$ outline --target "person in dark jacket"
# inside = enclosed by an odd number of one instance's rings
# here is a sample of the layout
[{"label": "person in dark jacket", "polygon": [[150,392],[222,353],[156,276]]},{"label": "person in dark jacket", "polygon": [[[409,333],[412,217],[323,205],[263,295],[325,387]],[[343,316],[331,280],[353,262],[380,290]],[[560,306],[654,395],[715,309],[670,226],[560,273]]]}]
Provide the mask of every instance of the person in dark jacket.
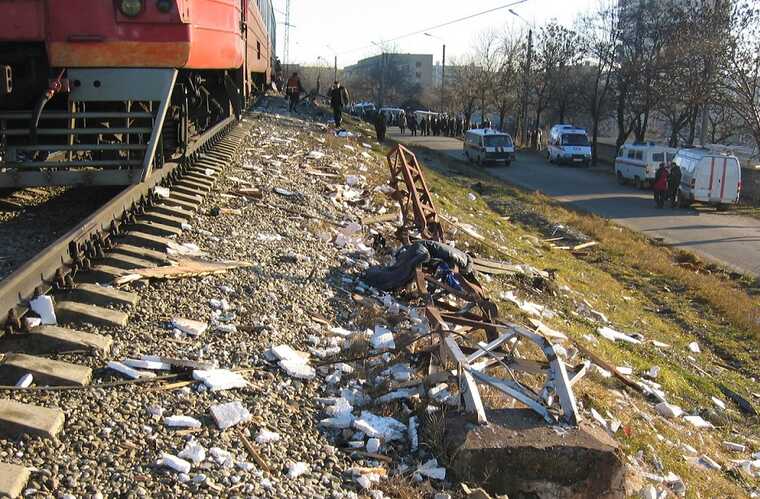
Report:
[{"label": "person in dark jacket", "polygon": [[428,135],[428,120],[426,116],[423,116],[420,121],[419,126],[420,124],[420,135],[424,136]]},{"label": "person in dark jacket", "polygon": [[417,119],[415,114],[411,114],[408,119],[408,125],[412,136],[416,136],[417,134],[418,124]]},{"label": "person in dark jacket", "polygon": [[668,179],[669,173],[665,163],[663,161],[656,172],[653,187],[654,198],[657,208],[663,208],[668,192]]},{"label": "person in dark jacket", "polygon": [[341,85],[339,81],[335,81],[329,93],[331,107],[333,111],[335,124],[336,128],[340,128],[342,120],[343,107],[349,102],[349,95],[347,89]]},{"label": "person in dark jacket", "polygon": [[375,116],[374,125],[376,132],[378,142],[385,142],[385,136],[387,128],[385,113],[381,112],[378,112],[376,118]]},{"label": "person in dark jacket", "polygon": [[405,114],[401,113],[399,116],[398,121],[398,125],[400,129],[400,134],[403,136],[405,132],[405,128],[407,127],[407,119]]},{"label": "person in dark jacket", "polygon": [[679,166],[675,163],[672,162],[668,178],[668,197],[670,200],[672,209],[676,207],[678,202],[678,196],[679,188],[681,181],[682,173]]},{"label": "person in dark jacket", "polygon": [[304,91],[299,77],[297,72],[294,72],[288,80],[286,84],[286,94],[289,99],[289,111],[295,111],[300,99],[300,94]]}]

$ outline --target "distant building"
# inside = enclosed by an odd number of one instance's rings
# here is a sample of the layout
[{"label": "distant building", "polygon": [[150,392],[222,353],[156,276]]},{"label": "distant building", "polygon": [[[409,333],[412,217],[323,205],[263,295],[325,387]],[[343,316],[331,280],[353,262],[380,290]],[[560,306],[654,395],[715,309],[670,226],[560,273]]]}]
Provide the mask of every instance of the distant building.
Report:
[{"label": "distant building", "polygon": [[396,70],[398,74],[404,77],[408,83],[418,85],[428,89],[433,83],[433,54],[413,54],[385,53],[360,60],[357,64],[345,67],[344,72],[345,79],[349,81],[367,79],[379,74],[383,69],[383,65],[386,64],[386,73],[391,66]]},{"label": "distant building", "polygon": [[454,84],[460,72],[464,66],[445,65],[445,70],[438,61],[433,67],[433,76],[432,80],[435,88],[440,88],[443,75],[445,72],[446,86],[449,87]]}]

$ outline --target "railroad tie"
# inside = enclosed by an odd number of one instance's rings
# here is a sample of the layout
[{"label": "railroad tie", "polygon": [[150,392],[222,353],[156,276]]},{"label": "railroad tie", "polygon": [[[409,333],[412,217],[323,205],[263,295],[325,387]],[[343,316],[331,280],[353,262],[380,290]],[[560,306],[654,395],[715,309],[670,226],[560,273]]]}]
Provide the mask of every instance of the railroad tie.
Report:
[{"label": "railroad tie", "polygon": [[128,314],[124,312],[110,309],[99,306],[70,301],[64,301],[56,303],[55,310],[59,322],[66,324],[77,323],[87,323],[95,325],[112,326],[125,326],[128,320]]},{"label": "railroad tie", "polygon": [[125,269],[102,264],[96,264],[87,270],[79,272],[77,275],[77,282],[95,284],[108,284],[117,278],[130,272]]},{"label": "railroad tie", "polygon": [[161,203],[153,206],[148,210],[152,213],[159,213],[164,215],[178,218],[188,220],[193,216],[195,210],[186,210],[180,207],[170,205]]},{"label": "railroad tie", "polygon": [[6,354],[0,367],[0,381],[7,385],[15,384],[21,377],[28,373],[32,374],[35,383],[41,386],[82,386],[89,385],[92,378],[92,371],[89,367],[20,353],[11,353]]},{"label": "railroad tie", "polygon": [[139,221],[145,221],[173,227],[180,229],[182,228],[183,224],[187,223],[188,217],[181,217],[156,211],[152,209],[150,209],[138,218]]},{"label": "railroad tie", "polygon": [[163,237],[179,236],[182,233],[182,229],[174,226],[159,223],[146,220],[142,220],[138,219],[136,223],[127,225],[127,230],[135,229],[145,233]]},{"label": "railroad tie", "polygon": [[45,438],[54,438],[63,427],[65,416],[62,410],[58,408],[49,408],[21,403],[8,399],[0,399],[0,434],[13,439],[17,439],[24,435],[28,434]]},{"label": "railroad tie", "polygon": [[49,353],[70,350],[80,350],[84,349],[101,351],[107,354],[110,352],[113,341],[110,336],[95,334],[57,326],[44,325],[33,328],[28,336],[34,344],[34,352],[39,353]]},{"label": "railroad tie", "polygon": [[146,248],[157,251],[165,252],[169,244],[169,239],[140,231],[136,230],[133,230],[119,236],[119,243],[126,243],[132,245]]},{"label": "railroad tie", "polygon": [[[145,261],[150,261],[157,265],[166,264],[169,260],[167,254],[161,251],[157,251],[125,243],[126,244],[118,244],[112,248],[103,261],[107,263],[109,256],[122,256],[139,259]],[[111,266],[120,267],[112,263]]]},{"label": "railroad tie", "polygon": [[30,470],[26,467],[13,464],[4,463],[0,462],[0,497],[16,498],[21,496],[25,488],[30,476]]},{"label": "railroad tie", "polygon": [[109,287],[82,282],[77,284],[66,294],[66,298],[77,301],[90,303],[101,306],[116,305],[132,307],[136,305],[139,300],[139,296],[137,294]]},{"label": "railroad tie", "polygon": [[118,252],[114,251],[107,254],[104,257],[97,260],[97,264],[120,269],[129,270],[141,268],[147,268],[154,267],[167,261],[166,259],[160,262],[151,259],[147,259],[131,256],[126,253]]}]

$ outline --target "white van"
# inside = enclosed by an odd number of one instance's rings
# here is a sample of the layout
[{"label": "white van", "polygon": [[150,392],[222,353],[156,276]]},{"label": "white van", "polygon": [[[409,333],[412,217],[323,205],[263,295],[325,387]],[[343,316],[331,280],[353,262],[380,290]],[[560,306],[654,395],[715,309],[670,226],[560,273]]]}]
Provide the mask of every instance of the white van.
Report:
[{"label": "white van", "polygon": [[676,155],[677,149],[649,142],[651,143],[636,143],[623,145],[618,152],[614,165],[616,177],[621,185],[630,180],[638,189],[651,187],[655,178],[655,174],[661,163],[665,162],[669,165]]},{"label": "white van", "polygon": [[463,145],[463,150],[465,155],[470,162],[474,161],[479,165],[489,162],[504,162],[505,166],[509,166],[515,155],[514,144],[512,138],[509,134],[490,129],[470,129],[465,134]]},{"label": "white van", "polygon": [[547,152],[547,158],[550,163],[561,163],[580,164],[586,167],[590,165],[591,157],[591,147],[586,130],[569,124],[559,124],[552,127],[549,132]]},{"label": "white van", "polygon": [[735,155],[723,154],[703,148],[686,148],[679,150],[674,159],[675,163],[681,168],[682,176],[679,191],[679,205],[684,208],[694,201],[718,205],[734,204],[738,202],[742,185],[741,180],[741,169],[739,161]]}]

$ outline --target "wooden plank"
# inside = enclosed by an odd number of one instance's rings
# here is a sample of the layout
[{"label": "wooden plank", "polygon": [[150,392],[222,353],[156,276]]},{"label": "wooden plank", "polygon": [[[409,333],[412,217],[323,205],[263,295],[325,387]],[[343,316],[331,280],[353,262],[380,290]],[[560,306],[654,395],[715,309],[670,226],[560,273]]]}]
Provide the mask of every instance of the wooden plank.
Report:
[{"label": "wooden plank", "polygon": [[129,274],[121,276],[113,281],[114,285],[122,285],[137,280],[145,278],[160,279],[176,279],[194,276],[200,276],[223,273],[236,268],[249,267],[253,265],[252,263],[243,261],[223,261],[213,262],[189,258],[178,259],[176,265],[131,270]]}]

